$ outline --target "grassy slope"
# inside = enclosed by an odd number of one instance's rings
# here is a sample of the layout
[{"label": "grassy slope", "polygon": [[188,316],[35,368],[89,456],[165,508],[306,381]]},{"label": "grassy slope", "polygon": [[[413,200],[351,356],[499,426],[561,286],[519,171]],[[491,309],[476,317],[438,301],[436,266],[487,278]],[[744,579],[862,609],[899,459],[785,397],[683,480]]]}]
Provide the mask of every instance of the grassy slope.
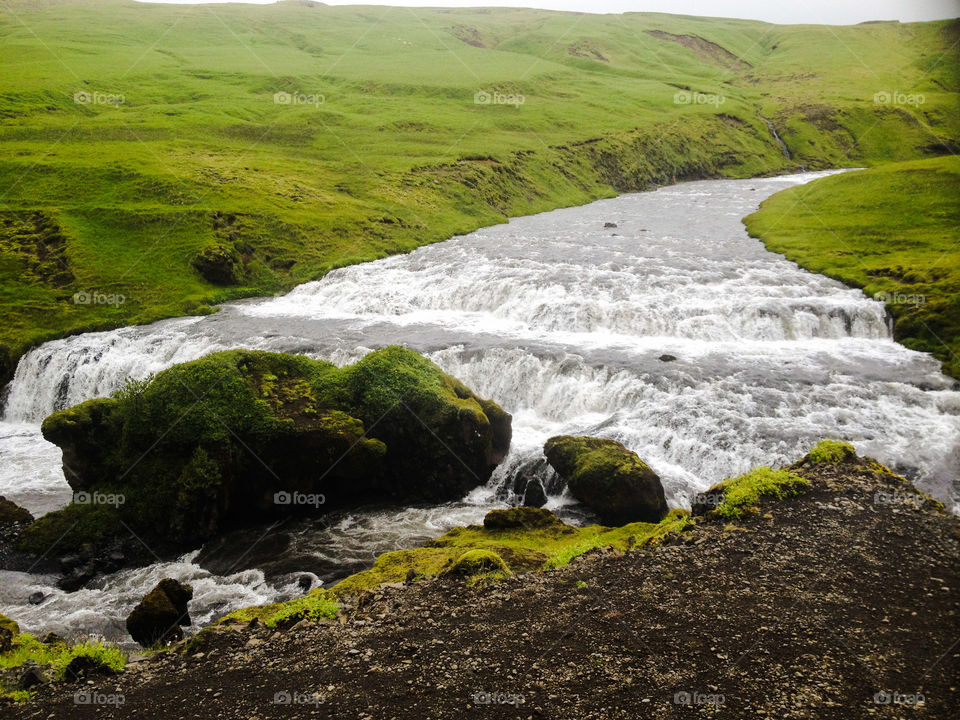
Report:
[{"label": "grassy slope", "polygon": [[[874,24],[853,27],[777,26],[757,22],[646,14],[599,16],[512,9],[450,10],[323,6],[291,1],[269,6],[188,6],[139,4],[124,0],[10,0],[0,14],[0,248],[0,383],[26,346],[64,333],[204,311],[208,304],[239,296],[277,292],[341,265],[395,253],[506,219],[688,177],[741,176],[839,164],[871,164],[938,153],[959,137],[956,67],[943,56],[958,35],[958,23]],[[215,242],[237,249],[244,261],[237,283],[217,287],[190,266],[195,255]],[[653,29],[708,38],[740,59],[697,51],[645,32]],[[924,93],[920,106],[876,105],[872,96],[883,90]],[[124,295],[121,305],[77,305],[70,298],[80,290]],[[479,90],[524,94],[523,106],[474,104]],[[278,91],[324,94],[320,106],[274,104]],[[123,94],[123,105],[76,104],[73,95],[78,91]],[[677,91],[722,94],[723,105],[674,103]],[[772,120],[795,157],[783,158],[760,115]]]},{"label": "grassy slope", "polygon": [[950,157],[901,163],[826,178],[776,194],[763,203],[760,211],[746,218],[747,228],[771,249],[815,272],[825,274],[884,298],[895,319],[895,337],[909,347],[932,353],[944,362],[944,371],[960,379],[960,157]]}]

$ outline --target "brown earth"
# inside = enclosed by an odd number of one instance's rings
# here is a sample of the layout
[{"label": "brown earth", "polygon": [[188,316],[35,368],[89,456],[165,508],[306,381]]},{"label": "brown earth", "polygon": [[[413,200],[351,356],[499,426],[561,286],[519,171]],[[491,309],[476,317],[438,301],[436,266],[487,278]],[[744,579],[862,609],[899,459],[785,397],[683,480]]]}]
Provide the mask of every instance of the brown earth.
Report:
[{"label": "brown earth", "polygon": [[[118,677],[45,685],[28,704],[0,709],[3,718],[386,718],[690,718],[957,718],[960,701],[960,523],[906,483],[860,460],[846,465],[794,466],[813,483],[807,494],[784,500],[762,500],[758,512],[729,524],[722,519],[702,519],[696,528],[657,547],[620,554],[612,551],[591,553],[556,571],[525,574],[475,588],[450,577],[379,589],[345,607],[338,621],[299,624],[286,630],[233,626],[216,631],[194,654],[167,653],[132,664]],[[78,690],[123,696],[122,706],[74,704]]]}]

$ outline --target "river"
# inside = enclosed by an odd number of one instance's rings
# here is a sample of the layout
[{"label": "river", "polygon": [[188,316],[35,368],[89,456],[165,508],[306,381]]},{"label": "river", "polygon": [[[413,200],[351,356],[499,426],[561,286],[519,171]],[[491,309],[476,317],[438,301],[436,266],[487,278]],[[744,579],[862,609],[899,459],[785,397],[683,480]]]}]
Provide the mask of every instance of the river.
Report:
[{"label": "river", "polygon": [[[9,390],[0,432],[0,493],[38,514],[64,505],[71,496],[59,466],[59,450],[39,437],[40,420],[53,410],[110,393],[127,382],[219,349],[242,347],[303,353],[343,365],[384,344],[402,344],[425,353],[445,370],[514,414],[514,447],[489,484],[457,503],[427,508],[377,508],[284,527],[282,549],[265,551],[258,566],[222,575],[202,567],[195,552],[173,561],[113,575],[69,596],[53,587],[54,577],[0,572],[0,609],[26,627],[124,640],[123,619],[145,591],[166,574],[194,584],[192,615],[201,624],[232,608],[294,596],[299,577],[326,583],[369,564],[377,553],[418,543],[456,524],[478,522],[489,509],[518,501],[509,491],[509,479],[521,471],[549,477],[538,458],[545,438],[561,433],[614,437],[634,450],[661,475],[670,506],[689,506],[691,494],[757,465],[791,463],[823,436],[845,439],[898,470],[957,511],[960,461],[960,393],[935,360],[894,343],[884,305],[833,280],[806,272],[748,236],[741,222],[767,195],[824,174],[810,173],[774,178],[692,182],[522,218],[379,261],[337,270],[282,297],[229,303],[211,316],[172,319],[147,326],[80,335],[46,343],[22,358]],[[569,500],[554,482],[548,506],[577,519]],[[50,595],[40,606],[27,605],[26,597],[36,589]]]}]

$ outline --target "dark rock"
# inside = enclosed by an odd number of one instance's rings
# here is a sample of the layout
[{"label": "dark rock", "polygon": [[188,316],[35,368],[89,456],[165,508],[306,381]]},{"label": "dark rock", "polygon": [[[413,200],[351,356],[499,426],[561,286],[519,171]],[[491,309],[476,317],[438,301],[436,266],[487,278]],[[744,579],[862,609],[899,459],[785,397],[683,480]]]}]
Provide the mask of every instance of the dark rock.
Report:
[{"label": "dark rock", "polygon": [[21,690],[27,690],[45,683],[46,679],[39,667],[35,666],[30,666],[25,669],[18,679],[17,687]]},{"label": "dark rock", "polygon": [[413,583],[417,576],[417,572],[412,568],[410,568],[407,573],[405,577],[404,582],[407,584]]},{"label": "dark rock", "polygon": [[13,639],[20,632],[18,623],[4,615],[0,614],[0,653],[10,650]]},{"label": "dark rock", "polygon": [[192,587],[170,578],[165,578],[142,599],[127,618],[126,627],[132,638],[143,647],[151,647],[182,639],[183,635],[180,626],[188,626],[191,622],[188,611],[187,604],[193,595]]},{"label": "dark rock", "polygon": [[93,676],[99,676],[115,674],[115,670],[96,659],[88,656],[79,656],[74,658],[65,666],[63,676],[65,680],[75,682]]},{"label": "dark rock", "polygon": [[37,591],[28,596],[28,603],[32,605],[39,605],[46,599],[46,595],[41,591]]},{"label": "dark rock", "polygon": [[542,508],[526,507],[521,506],[507,509],[499,509],[488,512],[484,519],[484,528],[491,529],[525,528],[530,529],[544,527],[559,524],[560,520],[551,512]]},{"label": "dark rock", "polygon": [[41,642],[46,645],[65,644],[66,640],[57,634],[53,632],[48,632],[42,637]]},{"label": "dark rock", "polygon": [[[455,500],[486,481],[510,448],[512,417],[495,403],[481,398],[421,355],[397,346],[372,352],[355,364],[341,368],[302,356],[252,351],[226,351],[173,367],[113,398],[92,400],[48,416],[42,426],[45,438],[61,447],[68,480],[75,491],[98,494],[114,502],[77,503],[43,516],[21,535],[20,549],[41,556],[53,547],[70,556],[64,563],[68,586],[78,587],[87,581],[73,570],[94,560],[99,572],[108,572],[132,559],[102,555],[133,532],[154,552],[171,554],[222,535],[225,531],[257,525],[293,514],[316,514],[376,501],[405,503]],[[95,546],[91,553],[77,552],[85,542]]]},{"label": "dark rock", "polygon": [[615,223],[611,222],[605,222],[604,224],[604,228],[616,228],[619,226]]},{"label": "dark rock", "polygon": [[97,570],[94,565],[89,563],[76,567],[57,581],[57,587],[67,592],[74,592],[80,589],[97,576]]},{"label": "dark rock", "polygon": [[539,508],[546,504],[547,500],[547,495],[539,479],[535,478],[530,478],[527,482],[524,492],[522,504],[529,507],[534,507]]},{"label": "dark rock", "polygon": [[309,591],[312,587],[313,583],[313,578],[307,575],[303,575],[298,578],[297,583],[301,590],[305,592]]},{"label": "dark rock", "polygon": [[662,354],[658,359],[663,362],[669,362],[676,361],[678,357],[668,354]]},{"label": "dark rock", "polygon": [[556,436],[548,440],[543,449],[549,463],[566,482],[574,497],[597,512],[604,523],[619,525],[637,521],[659,522],[668,512],[662,485],[658,476],[634,453],[618,442],[609,439],[586,437]]},{"label": "dark rock", "polygon": [[0,527],[7,527],[13,525],[28,525],[34,522],[34,518],[30,512],[2,496],[0,496]]}]

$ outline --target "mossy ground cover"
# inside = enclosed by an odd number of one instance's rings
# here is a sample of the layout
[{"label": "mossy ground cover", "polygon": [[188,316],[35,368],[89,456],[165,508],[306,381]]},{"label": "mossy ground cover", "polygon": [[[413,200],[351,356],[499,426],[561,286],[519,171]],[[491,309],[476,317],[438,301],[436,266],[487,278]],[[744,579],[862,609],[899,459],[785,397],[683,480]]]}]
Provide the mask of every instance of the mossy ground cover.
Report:
[{"label": "mossy ground cover", "polygon": [[316,608],[313,617],[332,617],[336,612],[336,599],[378,588],[382,583],[404,582],[412,572],[415,579],[451,575],[464,577],[470,584],[492,581],[511,573],[556,569],[562,567],[575,558],[595,548],[610,547],[625,551],[658,543],[666,534],[683,532],[694,524],[686,510],[673,510],[659,523],[634,523],[614,528],[597,525],[578,528],[560,522],[532,527],[494,528],[474,525],[454,528],[439,538],[417,548],[394,551],[380,555],[370,569],[351,575],[328,589],[316,589],[305,597],[283,603],[246,608],[232,612],[221,619],[220,623],[247,622],[255,618],[269,626],[308,616],[304,608]]},{"label": "mossy ground cover", "polygon": [[[0,670],[18,668],[28,663],[33,663],[49,669],[54,679],[64,679],[72,662],[78,659],[84,659],[89,666],[99,666],[104,672],[115,673],[122,670],[126,661],[126,655],[118,648],[95,641],[87,641],[72,645],[65,642],[43,643],[29,633],[20,633],[13,638],[13,646],[8,652],[0,654]],[[24,690],[20,690],[0,684],[0,695],[16,701],[29,699],[31,692]]]},{"label": "mossy ground cover", "polygon": [[[744,176],[839,164],[862,165],[945,152],[958,137],[956,66],[943,58],[957,36],[957,23],[883,23],[835,28],[633,13],[610,16],[513,9],[422,9],[325,6],[305,1],[264,6],[166,5],[116,0],[9,0],[0,16],[0,58],[6,71],[0,82],[0,313],[0,380],[7,380],[19,355],[30,345],[62,334],[200,312],[229,298],[275,293],[344,265],[403,251],[512,217],[692,177]],[[736,57],[690,47],[651,30],[700,37]],[[874,101],[877,92],[923,94],[923,104]],[[773,121],[794,157],[784,157],[759,114]],[[522,94],[524,103],[499,101]]]},{"label": "mossy ground cover", "polygon": [[758,212],[745,219],[749,232],[762,240],[771,251],[781,253],[807,269],[833,277],[885,302],[894,318],[895,338],[910,348],[931,353],[943,362],[944,373],[960,379],[960,157],[953,156],[887,165],[829,177],[780,192],[765,201]]}]

